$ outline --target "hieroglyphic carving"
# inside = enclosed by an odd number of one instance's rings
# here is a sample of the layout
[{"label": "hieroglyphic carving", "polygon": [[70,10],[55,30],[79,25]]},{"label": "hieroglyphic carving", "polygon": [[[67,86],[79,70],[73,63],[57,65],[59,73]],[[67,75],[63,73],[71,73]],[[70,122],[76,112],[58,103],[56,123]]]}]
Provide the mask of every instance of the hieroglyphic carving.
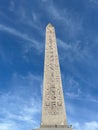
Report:
[{"label": "hieroglyphic carving", "polygon": [[[64,103],[64,102],[62,90],[61,78],[60,73],[59,63],[58,58],[56,42],[55,33],[54,27],[50,25],[48,25],[46,29],[46,41],[45,58],[44,81],[44,87],[43,96],[44,94],[43,101],[43,107],[42,118],[42,122],[45,124],[53,125],[58,124],[59,126],[62,121],[64,125],[65,118]],[[57,118],[58,116],[59,118],[59,119]]]},{"label": "hieroglyphic carving", "polygon": [[[56,65],[55,67],[55,63],[54,48],[54,44],[53,46],[54,42],[54,38],[55,40],[54,34],[54,30],[50,29],[51,30],[48,30],[49,35],[48,35],[47,50],[49,61],[48,65],[46,66],[49,67],[49,72],[47,73],[50,73],[50,78],[48,77],[50,80],[49,79],[50,83],[49,82],[50,86],[50,89],[48,89],[46,90],[46,100],[49,100],[49,95],[47,93],[49,92],[50,93],[51,104],[51,108],[50,108],[49,108],[50,105],[49,105],[50,103],[48,102],[48,105],[47,104],[45,101],[45,106],[47,106],[49,107],[48,108],[49,109],[51,109],[51,113],[50,110],[49,111],[49,114],[54,114],[52,113],[56,114],[57,109],[56,109],[59,103],[60,105],[61,103],[61,101],[57,103],[57,101],[55,101],[61,99],[60,92],[59,94],[57,89],[56,91],[57,88],[55,88],[55,77],[57,82],[59,80],[58,76],[54,77],[55,75],[56,66],[59,67]],[[48,86],[49,88],[49,85]],[[56,107],[53,107],[54,106]],[[48,92],[47,91],[48,90]]]}]

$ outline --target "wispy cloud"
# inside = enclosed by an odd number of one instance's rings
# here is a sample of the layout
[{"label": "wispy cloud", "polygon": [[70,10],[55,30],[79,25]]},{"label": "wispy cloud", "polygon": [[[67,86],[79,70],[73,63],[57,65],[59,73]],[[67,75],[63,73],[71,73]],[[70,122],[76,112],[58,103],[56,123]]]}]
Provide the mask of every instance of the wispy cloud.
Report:
[{"label": "wispy cloud", "polygon": [[7,59],[3,50],[2,46],[0,46],[0,58],[4,60],[4,61],[8,61],[8,59]]},{"label": "wispy cloud", "polygon": [[57,40],[58,47],[60,51],[60,59],[62,62],[62,64],[65,60],[69,60],[68,61],[73,63],[76,62],[81,63],[81,62],[86,64],[86,66],[96,66],[96,63],[94,59],[94,54],[92,49],[91,48],[89,43],[88,42],[88,41],[85,42],[85,46],[83,43],[83,41],[79,40],[77,40],[73,42],[67,42],[69,43],[62,41],[64,40],[58,39]]},{"label": "wispy cloud", "polygon": [[67,43],[62,40],[57,38],[57,43],[58,47],[59,47],[65,50],[72,49],[72,45]]},{"label": "wispy cloud", "polygon": [[70,38],[72,37],[76,38],[78,34],[82,32],[83,30],[82,22],[82,18],[77,14],[76,14],[73,12],[72,12],[66,8],[65,9],[57,8],[53,2],[50,2],[48,8],[46,8],[46,12],[48,12],[50,16],[51,17],[55,20],[60,23],[60,24],[63,28],[63,32],[66,33],[67,31],[67,35],[69,32]]},{"label": "wispy cloud", "polygon": [[42,2],[47,2],[47,0],[42,0]]},{"label": "wispy cloud", "polygon": [[77,130],[91,130],[89,129],[93,130],[97,130],[98,128],[98,122],[94,121],[90,121],[92,122],[85,122],[84,124],[80,124],[77,122],[72,124],[74,124],[74,129]]},{"label": "wispy cloud", "polygon": [[[96,99],[94,99],[96,98],[90,95],[84,96],[86,95],[80,95],[74,92],[66,92],[65,95],[68,99],[76,100],[80,101],[89,102],[96,103],[94,104],[98,103],[98,100]],[[82,92],[82,94],[83,94],[83,93]],[[85,100],[84,101],[84,99],[85,99]]]},{"label": "wispy cloud", "polygon": [[24,34],[18,31],[17,30],[10,27],[8,27],[2,24],[0,24],[0,30],[3,31],[7,32],[11,34],[19,37],[25,40],[32,42],[36,42],[34,41],[33,41],[32,37],[31,39],[27,34]]},{"label": "wispy cloud", "polygon": [[88,1],[92,4],[98,5],[98,1],[96,0],[90,0]]},{"label": "wispy cloud", "polygon": [[[65,57],[66,56],[69,56],[69,60],[75,60],[71,58],[78,58],[76,59],[79,60],[79,59],[84,57],[84,59],[86,55],[85,52],[86,48],[83,49],[85,50],[82,50],[81,45],[81,41],[77,41],[74,43],[65,43],[64,41],[60,40],[58,40],[59,46],[63,49],[67,51]],[[70,53],[67,54],[68,51]],[[71,56],[73,55],[73,57]],[[82,52],[81,53],[81,51],[82,51]],[[71,54],[72,52],[72,55]]]},{"label": "wispy cloud", "polygon": [[40,42],[36,40],[34,39],[36,38],[32,38],[27,35],[29,34],[25,34],[15,29],[2,24],[0,24],[0,30],[3,31],[4,31],[11,34],[12,35],[16,36],[22,39],[31,43],[33,43],[27,46],[33,47],[32,46],[37,49],[40,50],[41,50],[41,47],[39,46]]},{"label": "wispy cloud", "polygon": [[18,124],[14,124],[16,123],[12,121],[11,122],[7,122],[3,123],[5,122],[1,123],[0,124],[0,129],[3,130],[9,130],[13,129],[14,130],[18,130],[19,129],[17,125]]},{"label": "wispy cloud", "polygon": [[[22,126],[17,122],[21,122],[26,124],[27,125],[27,128],[25,128],[24,129],[25,130],[28,128],[31,128],[38,127],[40,123],[40,117],[39,117],[41,113],[41,98],[39,98],[37,92],[35,90],[37,86],[38,85],[40,86],[40,78],[37,76],[33,76],[35,75],[29,74],[29,75],[25,77],[26,76],[19,76],[15,74],[12,79],[10,85],[14,85],[10,91],[6,93],[2,92],[0,94],[0,106],[3,106],[1,107],[0,108],[0,130],[2,127],[2,130],[9,130],[13,128],[13,130],[16,130],[20,128],[23,129]],[[33,87],[32,92],[30,88],[30,87]],[[30,90],[28,93],[28,86]],[[16,90],[16,86],[17,88],[17,93]],[[39,84],[35,84],[38,83],[39,81]],[[40,87],[38,88],[40,89]]]},{"label": "wispy cloud", "polygon": [[85,93],[83,89],[82,88],[82,84],[77,80],[73,78],[75,77],[70,76],[72,77],[68,76],[65,80],[64,78],[65,83],[64,83],[66,88],[66,92],[64,88],[65,93],[65,97],[69,99],[75,100],[80,101],[78,100],[86,102],[98,103],[97,97],[96,99],[91,93],[85,95]]},{"label": "wispy cloud", "polygon": [[12,11],[16,10],[15,9],[15,2],[16,1],[12,0],[10,2],[9,10]]}]

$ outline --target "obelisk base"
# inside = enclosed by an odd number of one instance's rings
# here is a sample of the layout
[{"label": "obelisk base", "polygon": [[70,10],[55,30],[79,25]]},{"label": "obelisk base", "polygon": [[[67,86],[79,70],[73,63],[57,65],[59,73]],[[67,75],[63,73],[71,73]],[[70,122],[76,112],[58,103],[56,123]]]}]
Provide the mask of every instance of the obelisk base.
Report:
[{"label": "obelisk base", "polygon": [[52,128],[38,128],[35,130],[72,130],[72,128],[54,128],[50,127]]}]

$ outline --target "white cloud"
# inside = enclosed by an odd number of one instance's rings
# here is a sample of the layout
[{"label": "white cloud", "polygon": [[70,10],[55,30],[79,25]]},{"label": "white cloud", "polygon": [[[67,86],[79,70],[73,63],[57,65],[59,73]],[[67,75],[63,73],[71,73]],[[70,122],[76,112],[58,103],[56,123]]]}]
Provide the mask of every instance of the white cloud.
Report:
[{"label": "white cloud", "polygon": [[[29,103],[24,105],[22,102],[21,104],[19,103],[15,104],[17,105],[16,110],[14,108],[10,108],[12,103],[14,105],[15,102],[17,102],[17,99],[12,102],[10,100],[9,105],[9,109],[7,105],[5,111],[4,109],[2,114],[2,112],[1,110],[0,115],[2,115],[0,118],[1,121],[2,116],[4,116],[3,114],[6,114],[5,115],[5,118],[2,119],[2,122],[0,122],[0,130],[9,130],[11,129],[16,130],[16,128],[21,128],[22,126],[20,125],[24,125],[26,129],[28,126],[29,124],[29,127],[33,128],[40,125],[38,122],[39,122],[36,118],[36,114],[40,114],[40,110],[42,109],[37,106],[40,105],[40,102],[37,101],[38,104],[37,105],[35,100],[33,103],[35,104],[30,106],[30,101]],[[20,108],[19,113],[17,107],[19,107],[20,105],[21,109]],[[22,124],[20,123],[23,122]],[[13,112],[14,110],[14,114]]]},{"label": "white cloud", "polygon": [[65,50],[72,49],[72,45],[65,42],[60,39],[57,38],[57,43],[58,47],[60,47]]},{"label": "white cloud", "polygon": [[98,128],[98,122],[94,121],[90,122],[86,122],[85,125],[85,130],[89,130],[92,129],[93,130],[97,130]]},{"label": "white cloud", "polygon": [[[36,38],[32,38],[27,35],[29,34],[25,34],[15,29],[2,24],[0,24],[0,30],[3,31],[4,31],[11,34],[12,35],[14,35],[26,41],[31,42],[28,44],[28,48],[32,48],[33,47],[39,50],[41,50],[41,48],[39,44],[40,44],[42,43],[36,40],[34,39]],[[26,49],[27,49],[27,48],[26,47]]]},{"label": "white cloud", "polygon": [[71,62],[79,61],[78,62],[80,63],[81,61],[85,63],[86,65],[91,66],[89,65],[94,65],[96,64],[94,60],[92,63],[92,61],[94,58],[93,53],[92,55],[91,49],[88,43],[86,42],[84,46],[82,42],[83,41],[77,40],[74,42],[69,42],[69,43],[62,41],[64,40],[58,39],[57,38],[57,42],[59,49],[59,50],[63,50],[61,51],[60,52],[60,60],[63,61],[67,60],[66,59]]},{"label": "white cloud", "polygon": [[48,12],[50,16],[51,18],[52,16],[52,20],[53,19],[60,23],[60,24],[63,28],[63,33],[67,32],[67,35],[69,32],[70,38],[72,37],[76,38],[80,31],[81,33],[83,29],[82,23],[82,19],[79,15],[74,13],[75,12],[72,12],[66,8],[64,9],[58,8],[52,3],[54,2],[50,2],[48,8],[46,8],[46,12]]},{"label": "white cloud", "polygon": [[[41,80],[39,76],[35,76],[31,74],[26,75],[28,76],[23,76],[15,74],[12,79],[11,82],[10,84],[9,82],[10,87],[13,87],[9,90],[11,91],[6,93],[2,92],[0,94],[0,106],[3,106],[1,107],[0,108],[0,130],[11,130],[9,129],[15,130],[20,129],[22,130],[24,126],[24,130],[28,129],[26,128],[31,128],[38,127],[40,122],[39,117],[41,113],[41,96],[34,90],[38,87],[37,85],[39,85],[39,90],[37,91],[41,91],[40,88]],[[32,86],[32,90],[31,88]],[[37,119],[36,117],[37,115]],[[37,81],[37,84],[36,83]]]},{"label": "white cloud", "polygon": [[36,23],[38,20],[37,13],[36,15],[33,11],[32,13],[33,19]]},{"label": "white cloud", "polygon": [[1,59],[2,59],[5,61],[9,59],[6,59],[6,56],[3,50],[2,46],[0,46],[0,55]]},{"label": "white cloud", "polygon": [[[81,96],[82,92],[81,91],[81,87],[78,81],[73,78],[75,77],[69,76],[68,75],[66,79],[64,79],[64,83],[65,89],[64,89],[66,97],[74,99],[75,98],[79,98]],[[66,88],[66,92],[65,90]]]},{"label": "white cloud", "polygon": [[27,2],[21,1],[19,4],[18,10],[16,10],[18,11],[14,10],[15,15],[16,13],[19,20],[17,21],[18,20],[14,21],[19,24],[17,25],[21,24],[23,26],[24,24],[27,28],[27,25],[29,29],[31,26],[32,29],[36,29],[39,33],[40,31],[40,35],[43,35],[44,31],[43,33],[42,27],[42,23],[40,23],[40,17],[41,17],[40,13],[36,12],[33,8],[30,8],[28,12],[28,9],[26,3]]},{"label": "white cloud", "polygon": [[80,122],[73,123],[73,126],[75,130],[98,130],[98,122],[94,121],[90,121],[92,122],[86,122],[83,124],[78,123]]},{"label": "white cloud", "polygon": [[47,0],[42,0],[42,2],[47,2]]},{"label": "white cloud", "polygon": [[82,101],[87,102],[98,103],[98,102],[97,98],[93,95],[92,94],[92,93],[85,94],[85,93],[82,88],[81,84],[75,79],[73,78],[75,77],[69,76],[68,75],[66,79],[64,79],[64,83],[66,88],[65,87],[66,91],[64,89],[65,93],[65,97],[67,97],[69,99]]},{"label": "white cloud", "polygon": [[26,34],[24,34],[18,31],[17,30],[10,27],[8,27],[2,24],[0,24],[0,29],[1,31],[5,31],[11,34],[19,37],[25,40],[36,43],[36,41],[35,41]]},{"label": "white cloud", "polygon": [[0,123],[0,130],[18,130],[18,129],[17,125],[13,122],[7,122],[9,123],[5,122],[7,123]]},{"label": "white cloud", "polygon": [[79,97],[79,95],[74,93],[75,92],[66,92],[66,96],[70,98],[75,98]]},{"label": "white cloud", "polygon": [[11,0],[10,3],[9,10],[13,12],[15,9],[15,4],[14,0]]},{"label": "white cloud", "polygon": [[[98,100],[94,97],[90,95],[89,96],[84,94],[81,90],[81,94],[78,94],[74,92],[66,92],[65,95],[68,99],[71,99],[75,101],[75,100],[87,102],[90,103],[88,102],[92,103],[96,103],[94,104],[98,103]],[[80,90],[79,91],[80,93]],[[85,100],[84,101],[84,99],[85,99]]]},{"label": "white cloud", "polygon": [[98,5],[98,0],[89,0],[90,3]]}]

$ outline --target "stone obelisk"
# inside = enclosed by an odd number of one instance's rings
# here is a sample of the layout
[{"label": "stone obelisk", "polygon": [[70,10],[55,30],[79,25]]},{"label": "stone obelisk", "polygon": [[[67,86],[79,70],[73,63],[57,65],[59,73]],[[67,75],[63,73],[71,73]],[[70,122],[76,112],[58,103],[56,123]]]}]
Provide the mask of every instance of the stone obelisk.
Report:
[{"label": "stone obelisk", "polygon": [[41,127],[38,129],[57,129],[72,130],[72,128],[69,128],[68,124],[67,126],[66,115],[64,101],[64,99],[62,85],[60,69],[58,54],[56,42],[55,28],[50,24],[48,24],[46,28],[46,36],[45,53],[44,71],[43,94],[42,109],[42,116]]}]

